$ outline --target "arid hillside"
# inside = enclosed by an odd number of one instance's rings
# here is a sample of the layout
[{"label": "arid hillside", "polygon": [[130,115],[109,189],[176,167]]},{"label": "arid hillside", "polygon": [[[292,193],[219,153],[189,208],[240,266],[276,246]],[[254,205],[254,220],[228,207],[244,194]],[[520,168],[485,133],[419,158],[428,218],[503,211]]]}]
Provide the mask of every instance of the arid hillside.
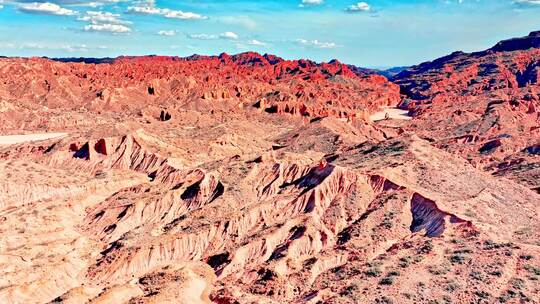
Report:
[{"label": "arid hillside", "polygon": [[540,193],[540,164],[538,159],[540,139],[540,32],[532,32],[529,36],[502,41],[489,50],[469,54],[457,52],[445,57],[416,66],[395,76],[393,81],[401,87],[401,91],[406,97],[401,103],[401,107],[409,109],[416,119],[407,129],[431,142],[436,146],[469,160],[474,166],[485,169],[498,176],[503,176],[523,184]]},{"label": "arid hillside", "polygon": [[534,32],[528,36],[501,42],[489,50],[469,54],[457,53],[407,69],[388,79],[373,72],[334,61],[319,64],[308,60],[288,61],[275,56],[246,53],[235,55],[176,57],[124,57],[104,60],[88,59],[0,58],[0,248],[0,303],[468,303],[540,303],[540,33]]}]

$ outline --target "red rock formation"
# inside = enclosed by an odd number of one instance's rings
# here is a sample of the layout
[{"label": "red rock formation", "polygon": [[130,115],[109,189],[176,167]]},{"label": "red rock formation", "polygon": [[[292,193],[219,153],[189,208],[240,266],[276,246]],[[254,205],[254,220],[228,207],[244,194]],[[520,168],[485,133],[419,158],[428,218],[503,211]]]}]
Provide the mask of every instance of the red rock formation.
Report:
[{"label": "red rock formation", "polygon": [[[363,112],[371,112],[382,106],[398,104],[400,98],[398,87],[390,83],[383,76],[369,75],[356,75],[345,65],[336,60],[320,64],[307,60],[288,61],[271,55],[260,55],[256,53],[244,53],[236,55],[194,56],[186,58],[156,56],[142,57],[120,57],[114,60],[90,61],[94,63],[62,62],[39,58],[23,59],[0,59],[0,74],[7,76],[0,86],[1,98],[17,107],[41,105],[50,109],[68,108],[73,109],[83,109],[96,113],[109,112],[124,113],[135,113],[144,109],[149,103],[155,105],[176,105],[205,100],[214,102],[252,105],[267,99],[264,109],[270,112],[275,108],[277,112],[303,116],[318,117],[325,116],[354,117]],[[300,104],[306,104],[306,109],[301,109]],[[41,122],[50,125],[50,120]]]},{"label": "red rock formation", "polygon": [[520,49],[536,45],[537,33],[525,38],[502,43],[488,51],[471,54],[457,53],[402,73],[396,78],[405,96],[400,104],[414,116],[409,120],[387,119],[369,123],[366,116],[380,107],[396,105],[400,99],[398,87],[380,76],[333,61],[321,65],[308,60],[288,61],[274,56],[249,53],[234,55],[175,57],[122,57],[114,59],[0,59],[0,130],[16,134],[58,129],[67,133],[62,136],[38,137],[27,134],[30,141],[0,145],[0,303],[440,303],[539,303],[540,229],[538,158],[540,151],[538,115],[538,48]]},{"label": "red rock formation", "polygon": [[524,148],[540,143],[540,85],[539,81],[540,69],[540,37],[538,32],[532,32],[529,36],[503,41],[488,50],[469,54],[460,52],[415,66],[395,76],[392,80],[401,86],[401,92],[407,96],[400,105],[409,109],[416,119],[405,128],[433,141],[435,145],[467,158],[475,165],[499,174],[504,171],[494,170],[501,162],[508,163],[520,159],[527,160],[519,166],[507,167],[503,173],[533,188],[539,187],[540,172],[536,167],[537,162],[529,156],[520,154]]}]

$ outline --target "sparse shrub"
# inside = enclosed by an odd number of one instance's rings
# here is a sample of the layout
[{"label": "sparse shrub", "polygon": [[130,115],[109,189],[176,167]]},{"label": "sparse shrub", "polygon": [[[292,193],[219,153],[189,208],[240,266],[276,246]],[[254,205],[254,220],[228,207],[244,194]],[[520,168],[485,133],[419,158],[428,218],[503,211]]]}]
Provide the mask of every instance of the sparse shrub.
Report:
[{"label": "sparse shrub", "polygon": [[443,275],[447,273],[448,273],[448,269],[447,269],[442,266],[430,266],[429,269],[428,269],[431,274],[436,275]]},{"label": "sparse shrub", "polygon": [[487,250],[499,249],[503,248],[507,248],[511,249],[514,248],[514,244],[510,242],[511,243],[498,243],[492,241],[492,240],[488,240],[484,242],[484,249]]},{"label": "sparse shrub", "polygon": [[449,259],[452,264],[463,264],[466,259],[466,257],[462,255],[458,254],[451,255]]},{"label": "sparse shrub", "polygon": [[510,281],[510,285],[515,289],[520,290],[524,287],[524,283],[525,283],[522,279],[518,278],[515,278]]},{"label": "sparse shrub", "polygon": [[499,302],[501,303],[505,303],[509,300],[515,298],[517,294],[514,290],[507,290],[504,294],[498,297]]},{"label": "sparse shrub", "polygon": [[483,281],[485,279],[483,274],[481,272],[473,270],[473,271],[470,272],[470,277],[475,280],[479,281]]},{"label": "sparse shrub", "polygon": [[443,302],[446,304],[452,304],[452,300],[450,296],[446,295],[443,295]]},{"label": "sparse shrub", "polygon": [[528,255],[529,254],[525,255],[520,255],[519,258],[523,260],[532,260],[534,257],[532,255]]},{"label": "sparse shrub", "polygon": [[420,254],[425,254],[430,253],[433,249],[433,242],[431,240],[427,240],[420,248],[418,248],[417,252]]},{"label": "sparse shrub", "polygon": [[530,227],[523,227],[514,233],[519,236],[528,236],[532,235],[533,231],[534,230]]},{"label": "sparse shrub", "polygon": [[398,266],[402,268],[406,268],[410,265],[412,258],[410,256],[406,256],[401,258],[400,258]]},{"label": "sparse shrub", "polygon": [[502,276],[502,272],[498,270],[493,271],[487,273],[493,276],[501,277]]},{"label": "sparse shrub", "polygon": [[531,265],[528,264],[524,266],[524,269],[535,275],[540,276],[540,268],[536,267],[532,265]]},{"label": "sparse shrub", "polygon": [[489,250],[497,248],[497,244],[491,240],[486,240],[484,243],[484,249]]},{"label": "sparse shrub", "polygon": [[394,277],[386,277],[382,279],[381,279],[379,283],[381,285],[392,285],[394,281]]},{"label": "sparse shrub", "polygon": [[393,300],[385,296],[382,297],[377,299],[376,298],[375,303],[378,304],[393,304],[394,302]]},{"label": "sparse shrub", "polygon": [[107,177],[107,173],[101,170],[97,170],[99,171],[96,171],[95,176],[96,179],[103,179]]},{"label": "sparse shrub", "polygon": [[378,277],[380,276],[382,272],[380,268],[376,267],[371,267],[364,272],[367,276],[372,277]]},{"label": "sparse shrub", "polygon": [[381,226],[387,229],[391,229],[393,226],[392,221],[388,219],[384,219],[381,225],[383,225]]},{"label": "sparse shrub", "polygon": [[394,278],[400,275],[400,273],[401,272],[393,270],[395,271],[390,271],[384,278],[380,280],[379,284],[382,285],[392,285],[394,281]]},{"label": "sparse shrub", "polygon": [[[526,303],[531,302],[531,299],[521,291],[516,291],[512,289],[509,289],[503,294],[497,298],[500,303],[505,303],[510,300],[513,299],[519,298],[519,303]],[[514,302],[513,300],[512,303]]]},{"label": "sparse shrub", "polygon": [[389,276],[400,276],[400,272],[395,270],[390,272],[386,275]]},{"label": "sparse shrub", "polygon": [[350,296],[354,294],[354,292],[358,290],[359,289],[357,284],[354,284],[347,286],[345,289],[340,292],[340,296]]},{"label": "sparse shrub", "polygon": [[409,300],[413,298],[413,295],[409,293],[404,293],[402,294],[406,299],[410,299]]},{"label": "sparse shrub", "polygon": [[383,220],[381,224],[381,226],[387,229],[391,229],[393,226],[393,220],[395,216],[395,213],[390,211],[385,214]]},{"label": "sparse shrub", "polygon": [[420,255],[418,255],[414,257],[413,261],[416,263],[417,263],[421,262],[424,258],[424,256]]},{"label": "sparse shrub", "polygon": [[457,244],[458,245],[463,244],[463,240],[457,239],[452,239],[449,241],[453,244]]},{"label": "sparse shrub", "polygon": [[461,249],[456,250],[455,249],[454,254],[463,254],[463,255],[472,253],[472,250],[468,248],[463,248]]},{"label": "sparse shrub", "polygon": [[490,294],[485,291],[475,291],[475,295],[482,299],[486,299],[490,298]]},{"label": "sparse shrub", "polygon": [[476,213],[469,209],[468,208],[464,214],[465,215],[468,217],[475,218],[477,217]]},{"label": "sparse shrub", "polygon": [[449,281],[447,284],[445,289],[449,292],[453,292],[460,288],[459,284],[453,281]]}]

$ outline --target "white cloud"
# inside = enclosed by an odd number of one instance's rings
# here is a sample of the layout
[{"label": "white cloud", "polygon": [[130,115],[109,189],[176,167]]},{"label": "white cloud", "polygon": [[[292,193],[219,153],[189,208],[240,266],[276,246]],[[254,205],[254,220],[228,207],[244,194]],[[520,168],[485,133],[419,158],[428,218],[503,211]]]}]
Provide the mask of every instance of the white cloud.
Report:
[{"label": "white cloud", "polygon": [[170,10],[163,15],[167,18],[171,18],[189,20],[202,20],[207,19],[207,17],[202,15],[190,12],[186,12],[171,10]]},{"label": "white cloud", "polygon": [[525,6],[540,6],[540,0],[516,0],[512,2],[515,4]]},{"label": "white cloud", "polygon": [[302,0],[300,4],[299,5],[300,7],[313,6],[320,5],[324,3],[324,0]]},{"label": "white cloud", "polygon": [[367,12],[371,10],[371,8],[369,4],[365,2],[359,2],[356,4],[350,5],[346,10],[346,11],[351,12]]},{"label": "white cloud", "polygon": [[128,7],[128,12],[142,14],[165,14],[165,9],[155,8],[157,7],[145,6],[135,6],[133,7]]},{"label": "white cloud", "polygon": [[114,24],[130,24],[130,22],[128,21],[121,20],[119,14],[114,14],[109,12],[95,11],[87,11],[85,16],[79,17],[78,20],[80,21],[84,21],[89,22],[93,24],[107,23]]},{"label": "white cloud", "polygon": [[233,32],[228,31],[226,32],[220,33],[219,35],[209,34],[188,34],[187,37],[191,39],[204,40],[226,39],[229,40],[237,40],[239,39],[239,35]]},{"label": "white cloud", "polygon": [[239,38],[239,37],[236,33],[228,31],[223,33],[222,33],[218,36],[223,39],[235,40]]},{"label": "white cloud", "polygon": [[95,31],[102,32],[121,33],[127,33],[132,32],[130,28],[124,25],[118,24],[103,23],[101,24],[94,24],[86,25],[84,28],[85,31]]},{"label": "white cloud", "polygon": [[148,0],[137,3],[135,6],[131,6],[126,10],[130,13],[139,14],[157,15],[161,15],[167,18],[187,20],[203,20],[208,18],[208,17],[198,14],[191,12],[185,12],[178,10],[173,10],[165,8],[159,8],[155,6],[155,1],[151,0]]},{"label": "white cloud", "polygon": [[60,4],[68,4],[72,6],[92,7],[93,8],[101,7],[110,4],[116,4],[120,2],[125,2],[128,0],[103,0],[93,1],[89,2],[84,0],[54,0],[56,1],[51,0],[52,2]]},{"label": "white cloud", "polygon": [[67,16],[76,15],[77,13],[76,11],[60,7],[59,5],[53,3],[47,2],[40,3],[36,2],[24,4],[19,7],[19,10],[23,12],[39,14],[56,15],[62,15]]},{"label": "white cloud", "polygon": [[96,2],[90,2],[85,4],[87,5],[85,6],[93,7],[91,8],[96,8],[102,6],[103,4],[104,3]]},{"label": "white cloud", "polygon": [[68,45],[62,46],[59,48],[68,52],[86,52],[89,50],[87,45],[83,44],[81,45]]},{"label": "white cloud", "polygon": [[203,40],[211,40],[218,39],[218,36],[209,34],[187,34],[188,38],[192,39]]},{"label": "white cloud", "polygon": [[128,26],[131,22],[120,19],[121,18],[120,14],[115,14],[110,12],[96,11],[87,11],[84,16],[80,17],[76,20],[83,21],[90,23],[84,27],[84,31],[110,32],[111,33],[127,33],[131,32],[131,28]]},{"label": "white cloud", "polygon": [[263,42],[258,40],[252,39],[254,40],[252,40],[247,41],[248,46],[249,45],[256,46],[264,46],[267,44]]},{"label": "white cloud", "polygon": [[165,36],[174,36],[176,35],[176,31],[174,30],[162,30],[158,32],[158,35]]},{"label": "white cloud", "polygon": [[315,40],[297,39],[296,42],[304,46],[306,46],[324,49],[330,49],[338,47],[338,45],[336,43],[332,42],[322,42],[316,39]]}]

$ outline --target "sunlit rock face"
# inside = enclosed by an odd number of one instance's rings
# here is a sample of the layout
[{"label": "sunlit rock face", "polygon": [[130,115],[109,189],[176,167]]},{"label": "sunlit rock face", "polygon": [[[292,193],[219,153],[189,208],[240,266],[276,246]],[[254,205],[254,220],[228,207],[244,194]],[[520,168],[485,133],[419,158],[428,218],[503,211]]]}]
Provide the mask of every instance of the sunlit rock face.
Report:
[{"label": "sunlit rock face", "polygon": [[13,137],[0,138],[0,303],[436,303],[539,303],[540,245],[538,84],[536,33],[528,37],[502,42],[488,51],[470,54],[458,53],[401,72],[391,81],[371,71],[334,62],[319,64],[307,60],[287,61],[275,56],[252,53],[233,55],[177,57],[125,57],[109,60],[0,59],[0,131]]}]

